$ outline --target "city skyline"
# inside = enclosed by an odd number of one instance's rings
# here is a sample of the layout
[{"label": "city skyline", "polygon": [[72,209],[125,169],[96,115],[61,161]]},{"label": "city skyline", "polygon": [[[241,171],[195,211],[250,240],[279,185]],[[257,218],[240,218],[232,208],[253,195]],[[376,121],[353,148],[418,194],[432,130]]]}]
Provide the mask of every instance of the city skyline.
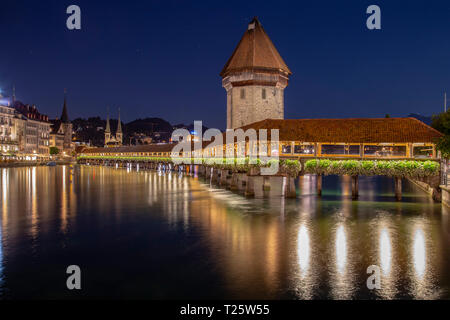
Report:
[{"label": "city skyline", "polygon": [[[405,116],[411,113],[430,115],[443,111],[443,94],[450,79],[445,71],[449,63],[445,58],[450,46],[445,40],[445,33],[450,26],[446,15],[450,10],[450,5],[440,1],[424,10],[420,2],[409,3],[402,9],[399,4],[382,2],[382,29],[373,31],[367,29],[365,25],[367,3],[341,8],[338,3],[325,6],[299,4],[288,9],[261,4],[256,9],[248,3],[243,4],[238,14],[217,4],[169,4],[154,6],[150,4],[119,4],[79,2],[82,12],[82,30],[70,31],[65,26],[65,4],[49,2],[38,6],[19,1],[6,3],[1,17],[2,24],[7,24],[9,32],[3,36],[3,41],[16,49],[1,51],[0,60],[4,62],[0,88],[4,94],[10,94],[15,84],[17,99],[25,103],[34,104],[47,115],[59,115],[63,88],[68,89],[71,118],[99,116],[106,118],[107,107],[124,109],[123,121],[128,122],[136,118],[159,117],[173,123],[190,123],[195,120],[202,120],[209,127],[225,128],[225,92],[221,85],[220,72],[252,17],[258,16],[263,26],[293,73],[285,93],[285,118],[328,118]],[[35,13],[43,19],[30,19]]]}]

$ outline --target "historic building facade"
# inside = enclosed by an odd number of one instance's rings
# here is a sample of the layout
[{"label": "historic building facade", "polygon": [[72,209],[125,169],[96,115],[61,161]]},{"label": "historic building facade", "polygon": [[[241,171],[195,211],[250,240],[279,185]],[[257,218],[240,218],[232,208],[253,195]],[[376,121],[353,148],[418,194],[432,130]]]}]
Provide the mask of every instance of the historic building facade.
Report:
[{"label": "historic building facade", "polygon": [[19,120],[14,109],[5,103],[5,104],[0,103],[0,153],[5,154],[19,152],[19,138],[20,130],[19,132],[20,125]]},{"label": "historic building facade", "polygon": [[119,113],[117,128],[116,133],[115,135],[112,134],[110,126],[109,114],[108,113],[107,120],[105,131],[105,147],[115,147],[122,146],[123,142],[123,136],[120,117],[120,110]]},{"label": "historic building facade", "polygon": [[36,156],[43,157],[48,157],[50,144],[49,142],[50,138],[50,128],[51,124],[49,121],[48,116],[40,113],[37,108],[33,105],[24,104],[15,100],[14,105],[15,110],[18,114],[18,120],[19,141],[21,136],[23,136],[23,140],[19,144],[19,155],[34,157]]},{"label": "historic building facade", "polygon": [[263,28],[256,16],[249,24],[247,30],[220,74],[223,79],[222,84],[227,93],[227,129],[233,129],[265,119],[284,119],[284,90],[288,84],[288,78],[292,74]]}]

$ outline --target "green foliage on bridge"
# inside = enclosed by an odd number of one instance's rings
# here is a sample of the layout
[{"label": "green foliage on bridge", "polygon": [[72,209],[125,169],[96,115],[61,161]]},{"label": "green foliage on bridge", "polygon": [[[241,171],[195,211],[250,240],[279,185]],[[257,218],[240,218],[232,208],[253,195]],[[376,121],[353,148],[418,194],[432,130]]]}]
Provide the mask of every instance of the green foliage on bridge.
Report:
[{"label": "green foliage on bridge", "polygon": [[[434,176],[439,174],[440,167],[439,163],[435,161],[397,160],[340,160],[318,159],[312,159],[305,162],[304,169],[304,173],[330,175],[363,175],[368,176],[379,175],[416,178],[421,177]],[[266,161],[261,161],[261,159],[239,158],[208,158],[202,160],[201,164],[220,169],[241,173],[248,173],[253,168],[259,169],[264,167],[268,167],[275,164],[279,164],[280,173],[288,174],[292,176],[296,176],[301,172],[302,168],[301,162],[297,160],[283,159],[279,160],[273,159]],[[128,161],[159,162],[173,163],[172,159],[168,157],[133,157],[111,156],[81,156],[77,159]],[[194,159],[188,158],[179,158],[186,164],[194,163]]]},{"label": "green foliage on bridge", "polygon": [[264,161],[260,159],[241,158],[229,159],[222,159],[211,158],[203,160],[203,164],[206,165],[211,166],[215,168],[233,171],[234,172],[244,173],[248,173],[252,168],[261,169],[259,168],[269,167],[274,165],[278,165],[281,173],[288,174],[292,176],[297,176],[300,172],[302,167],[300,161],[296,160],[284,159],[279,160],[277,159],[271,159],[267,161]]},{"label": "green foliage on bridge", "polygon": [[305,173],[329,175],[363,175],[368,176],[379,175],[416,178],[421,177],[434,176],[439,174],[440,167],[439,163],[434,161],[396,160],[383,161],[377,160],[339,160],[317,159],[307,160],[305,164]]}]

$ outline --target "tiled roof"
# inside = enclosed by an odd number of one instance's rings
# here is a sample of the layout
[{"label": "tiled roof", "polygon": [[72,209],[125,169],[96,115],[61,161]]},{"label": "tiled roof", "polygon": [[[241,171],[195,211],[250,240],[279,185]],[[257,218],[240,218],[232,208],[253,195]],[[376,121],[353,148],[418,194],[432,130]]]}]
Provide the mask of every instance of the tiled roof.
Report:
[{"label": "tiled roof", "polygon": [[255,17],[250,23],[247,30],[244,34],[236,48],[221,72],[220,75],[224,77],[231,72],[235,71],[252,70],[261,70],[280,71],[290,76],[291,72],[266,33],[257,18]]},{"label": "tiled roof", "polygon": [[[257,130],[262,129],[279,129],[279,141],[288,141],[319,142],[341,143],[343,142],[350,143],[427,143],[434,142],[443,135],[436,130],[422,122],[414,118],[352,118],[348,119],[288,119],[284,120],[274,119],[268,119],[247,125],[241,128],[245,131],[250,128]],[[268,130],[268,136],[270,136],[270,130]]]}]

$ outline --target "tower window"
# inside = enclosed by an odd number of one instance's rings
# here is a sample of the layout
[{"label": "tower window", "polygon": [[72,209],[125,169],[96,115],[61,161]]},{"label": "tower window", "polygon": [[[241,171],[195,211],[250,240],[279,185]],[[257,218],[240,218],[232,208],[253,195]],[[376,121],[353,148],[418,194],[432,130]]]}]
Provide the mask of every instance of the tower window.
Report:
[{"label": "tower window", "polygon": [[266,99],[266,90],[264,87],[262,90],[262,99]]},{"label": "tower window", "polygon": [[242,88],[240,91],[240,97],[241,99],[245,99],[245,89]]}]

